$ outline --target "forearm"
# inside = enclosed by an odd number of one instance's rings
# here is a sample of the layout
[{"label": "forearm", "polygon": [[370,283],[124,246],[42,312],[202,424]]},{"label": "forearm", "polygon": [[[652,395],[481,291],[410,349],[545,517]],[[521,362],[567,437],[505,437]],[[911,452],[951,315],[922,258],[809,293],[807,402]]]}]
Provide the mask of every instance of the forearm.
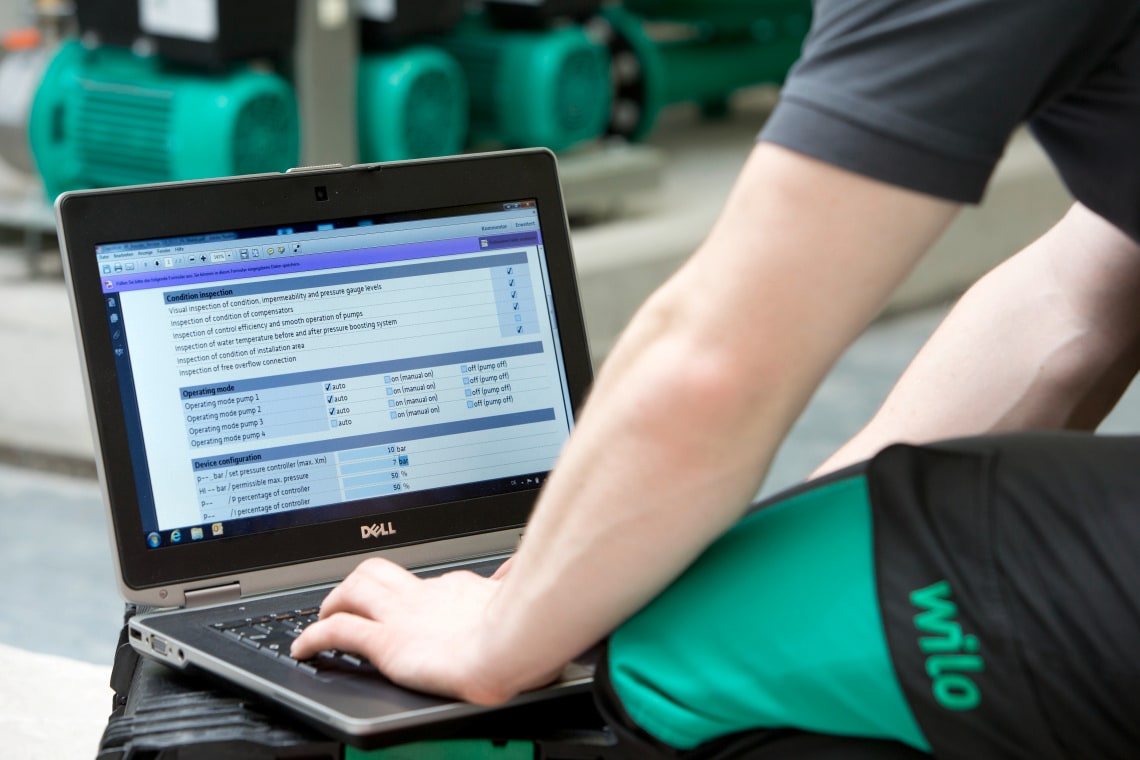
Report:
[{"label": "forearm", "polygon": [[817,470],[817,475],[869,457],[893,441],[917,443],[951,437],[1035,429],[1094,429],[1110,410],[1140,367],[1140,251],[1132,242],[1078,205],[1050,232],[982,279],[962,298],[908,368],[870,423]]},{"label": "forearm", "polygon": [[[881,302],[952,215],[952,206],[878,184],[868,193],[864,180],[768,146],[760,146],[728,203],[725,214],[702,249],[637,315],[604,368],[571,440],[548,482],[511,571],[491,603],[488,614],[497,629],[487,649],[490,660],[511,662],[508,692],[531,685],[527,679],[586,648],[656,594],[741,514],[759,485],[778,444],[833,360],[881,306]],[[888,227],[882,217],[908,216],[914,223]],[[878,259],[860,253],[881,249]]]},{"label": "forearm", "polygon": [[740,431],[737,424],[746,412],[746,394],[712,358],[676,335],[646,337],[644,327],[661,317],[648,315],[630,328],[649,340],[624,357],[623,371],[601,375],[596,393],[547,483],[518,555],[488,613],[503,634],[489,654],[492,660],[511,663],[523,680],[509,685],[510,693],[529,686],[526,675],[546,672],[553,662],[564,661],[592,644],[653,596],[738,516],[756,489],[773,442]]}]

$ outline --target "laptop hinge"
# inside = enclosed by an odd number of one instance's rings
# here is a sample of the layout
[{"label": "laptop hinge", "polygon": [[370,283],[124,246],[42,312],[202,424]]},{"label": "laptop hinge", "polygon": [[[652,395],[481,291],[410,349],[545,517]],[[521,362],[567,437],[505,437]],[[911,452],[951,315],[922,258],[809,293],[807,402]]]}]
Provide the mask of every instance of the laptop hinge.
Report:
[{"label": "laptop hinge", "polygon": [[235,582],[226,585],[190,590],[185,593],[186,608],[204,607],[222,603],[237,601],[241,598],[240,582]]}]

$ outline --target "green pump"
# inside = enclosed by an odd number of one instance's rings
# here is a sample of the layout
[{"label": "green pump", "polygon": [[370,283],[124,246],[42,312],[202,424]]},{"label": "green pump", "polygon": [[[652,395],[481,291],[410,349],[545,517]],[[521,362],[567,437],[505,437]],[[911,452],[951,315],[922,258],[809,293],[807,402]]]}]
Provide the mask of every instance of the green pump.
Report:
[{"label": "green pump", "polygon": [[509,147],[542,146],[558,151],[601,137],[605,130],[611,101],[608,51],[579,26],[569,25],[543,30],[512,30],[495,28],[479,17],[469,18],[447,35],[430,40],[456,58],[466,74],[471,98],[471,131],[469,143],[473,145],[489,144]]},{"label": "green pump", "polygon": [[605,6],[602,13],[614,62],[615,97],[610,132],[637,140],[650,134],[662,109],[675,103],[695,102],[709,115],[723,112],[733,91],[763,83],[781,84],[799,55],[811,21],[811,1],[805,0],[628,0],[622,5]]},{"label": "green pump", "polygon": [[360,159],[366,163],[457,154],[463,149],[469,115],[467,82],[462,69],[453,57],[438,48],[426,45],[415,45],[390,51],[365,53],[361,57],[357,77],[358,95],[357,102],[359,131]]},{"label": "green pump", "polygon": [[297,165],[299,152],[299,121],[294,93],[288,82],[272,72],[243,67],[221,74],[186,73],[154,58],[138,56],[126,49],[105,46],[91,51],[75,40],[62,45],[47,68],[32,105],[29,121],[29,139],[33,157],[50,198],[66,190],[278,171]]}]

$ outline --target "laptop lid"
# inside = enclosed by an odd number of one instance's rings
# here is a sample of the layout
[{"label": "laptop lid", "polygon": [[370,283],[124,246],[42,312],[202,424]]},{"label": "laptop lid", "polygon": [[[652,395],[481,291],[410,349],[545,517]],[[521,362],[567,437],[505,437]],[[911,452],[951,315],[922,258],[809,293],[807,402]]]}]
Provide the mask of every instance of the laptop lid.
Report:
[{"label": "laptop lid", "polygon": [[121,590],[130,601],[176,607],[198,592],[212,599],[337,580],[366,555],[383,554],[411,567],[509,551],[517,541],[538,490],[570,430],[592,376],[553,154],[543,151],[516,152],[64,194],[57,203],[61,240],[87,382],[88,395]]}]

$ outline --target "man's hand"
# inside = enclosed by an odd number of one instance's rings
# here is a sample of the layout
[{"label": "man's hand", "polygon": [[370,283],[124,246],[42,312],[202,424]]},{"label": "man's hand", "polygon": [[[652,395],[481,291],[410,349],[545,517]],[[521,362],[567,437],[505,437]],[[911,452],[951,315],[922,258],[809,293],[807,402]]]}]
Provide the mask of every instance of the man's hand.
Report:
[{"label": "man's hand", "polygon": [[[292,654],[296,659],[307,659],[326,649],[339,649],[363,655],[391,680],[407,687],[451,696],[480,704],[499,704],[518,692],[503,675],[511,663],[491,660],[484,646],[489,634],[493,633],[493,623],[485,612],[500,583],[468,572],[455,572],[429,579],[419,579],[398,565],[378,558],[364,562],[328,595],[321,609],[321,620],[311,626],[293,643]],[[554,679],[556,672],[522,685],[533,688]]]}]

